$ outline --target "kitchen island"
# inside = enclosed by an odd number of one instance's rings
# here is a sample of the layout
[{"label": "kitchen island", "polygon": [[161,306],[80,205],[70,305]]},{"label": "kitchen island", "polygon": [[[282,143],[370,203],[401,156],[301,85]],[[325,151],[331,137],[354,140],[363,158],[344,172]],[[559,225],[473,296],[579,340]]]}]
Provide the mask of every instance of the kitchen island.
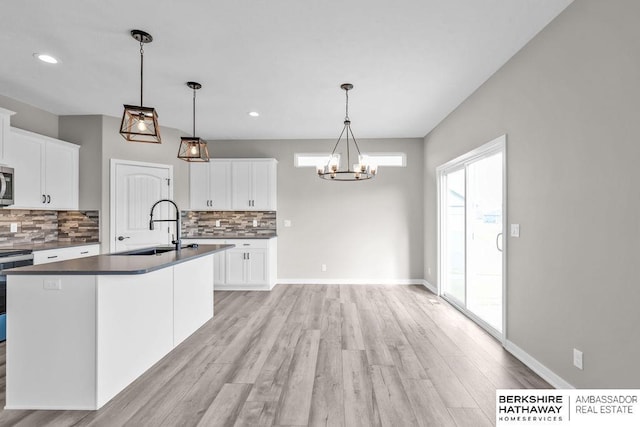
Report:
[{"label": "kitchen island", "polygon": [[6,409],[98,409],[157,362],[213,316],[214,254],[229,249],[234,245],[201,245],[195,248],[185,248],[152,255],[109,254],[7,270],[7,344]]}]

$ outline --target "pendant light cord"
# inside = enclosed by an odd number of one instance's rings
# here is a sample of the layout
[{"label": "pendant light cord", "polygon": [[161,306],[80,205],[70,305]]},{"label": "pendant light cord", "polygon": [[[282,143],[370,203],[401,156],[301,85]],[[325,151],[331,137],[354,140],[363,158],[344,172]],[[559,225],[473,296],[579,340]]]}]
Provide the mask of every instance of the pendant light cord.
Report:
[{"label": "pendant light cord", "polygon": [[140,105],[142,108],[143,104],[143,56],[144,52],[143,47],[143,42],[140,42],[140,53],[141,59],[140,64],[140,78],[141,82],[140,87]]},{"label": "pendant light cord", "polygon": [[193,92],[193,136],[195,139],[195,122],[196,118],[195,118],[196,100],[196,90],[194,87]]}]

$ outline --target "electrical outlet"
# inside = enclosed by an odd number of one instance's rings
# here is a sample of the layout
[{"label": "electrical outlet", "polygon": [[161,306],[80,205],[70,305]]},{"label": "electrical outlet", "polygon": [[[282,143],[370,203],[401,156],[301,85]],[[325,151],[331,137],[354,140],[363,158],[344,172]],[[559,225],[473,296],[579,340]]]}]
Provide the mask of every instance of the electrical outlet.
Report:
[{"label": "electrical outlet", "polygon": [[510,233],[511,237],[520,237],[520,231],[519,224],[511,224]]},{"label": "electrical outlet", "polygon": [[16,223],[11,223],[10,226],[10,232],[12,233],[16,233],[18,230],[18,224]]},{"label": "electrical outlet", "polygon": [[326,272],[327,270],[327,265],[325,264],[321,264],[321,270],[322,272]]},{"label": "electrical outlet", "polygon": [[431,269],[432,268],[428,267],[428,275],[431,275],[432,271],[431,273]]},{"label": "electrical outlet", "polygon": [[253,223],[253,227],[258,227],[258,220],[255,220],[254,218]]},{"label": "electrical outlet", "polygon": [[583,355],[582,351],[579,350],[574,348],[573,351],[573,363],[575,367],[581,370],[583,370]]},{"label": "electrical outlet", "polygon": [[284,225],[284,227],[291,227],[292,225],[292,224],[291,220],[289,220],[285,219],[283,223]]},{"label": "electrical outlet", "polygon": [[215,223],[215,227],[219,228],[220,226],[221,228],[221,222],[220,220],[216,220]]},{"label": "electrical outlet", "polygon": [[59,279],[46,279],[48,280],[44,280],[43,287],[46,290],[61,290],[61,280]]}]

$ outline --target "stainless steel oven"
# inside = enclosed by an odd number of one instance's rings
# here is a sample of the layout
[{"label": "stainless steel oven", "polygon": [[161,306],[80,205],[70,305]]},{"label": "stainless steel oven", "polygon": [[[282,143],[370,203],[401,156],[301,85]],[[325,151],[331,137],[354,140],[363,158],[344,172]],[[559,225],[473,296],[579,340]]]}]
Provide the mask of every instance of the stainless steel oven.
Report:
[{"label": "stainless steel oven", "polygon": [[0,166],[0,206],[8,206],[14,204],[14,169],[6,166]]}]

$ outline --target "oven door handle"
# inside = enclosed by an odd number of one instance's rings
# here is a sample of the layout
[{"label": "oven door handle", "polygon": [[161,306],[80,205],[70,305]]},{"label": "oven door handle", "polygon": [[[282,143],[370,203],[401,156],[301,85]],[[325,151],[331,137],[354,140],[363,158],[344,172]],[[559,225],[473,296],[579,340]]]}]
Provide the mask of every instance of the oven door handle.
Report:
[{"label": "oven door handle", "polygon": [[7,189],[6,180],[3,173],[0,173],[0,198],[4,198],[5,194]]}]

